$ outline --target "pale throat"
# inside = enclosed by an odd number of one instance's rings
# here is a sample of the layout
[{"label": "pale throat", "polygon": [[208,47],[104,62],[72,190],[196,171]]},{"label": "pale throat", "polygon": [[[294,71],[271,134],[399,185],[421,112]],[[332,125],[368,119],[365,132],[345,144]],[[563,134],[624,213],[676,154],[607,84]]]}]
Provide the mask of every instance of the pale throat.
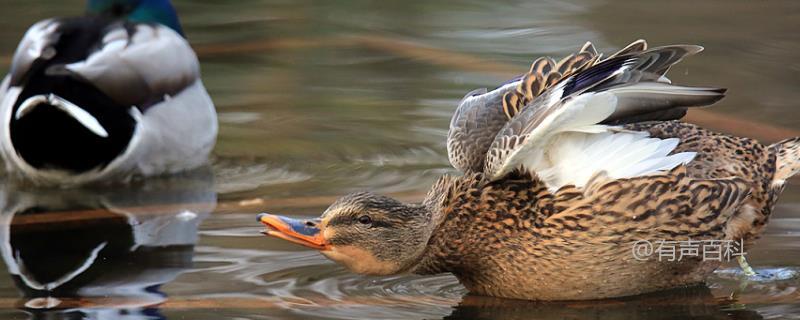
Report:
[{"label": "pale throat", "polygon": [[390,261],[383,261],[379,259],[373,254],[367,250],[355,246],[347,245],[341,245],[339,246],[331,246],[329,250],[321,251],[321,253],[330,259],[345,266],[353,272],[361,274],[372,275],[390,275],[398,273],[401,269],[400,265]]}]

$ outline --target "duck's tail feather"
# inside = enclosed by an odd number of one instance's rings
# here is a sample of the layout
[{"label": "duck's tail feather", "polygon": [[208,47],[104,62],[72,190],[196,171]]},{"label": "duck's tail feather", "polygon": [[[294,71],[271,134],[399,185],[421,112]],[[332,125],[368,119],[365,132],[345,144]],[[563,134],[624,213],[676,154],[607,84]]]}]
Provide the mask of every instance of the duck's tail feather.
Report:
[{"label": "duck's tail feather", "polygon": [[800,172],[800,136],[779,141],[769,147],[776,153],[776,169],[772,184],[778,184],[782,185],[785,181]]}]

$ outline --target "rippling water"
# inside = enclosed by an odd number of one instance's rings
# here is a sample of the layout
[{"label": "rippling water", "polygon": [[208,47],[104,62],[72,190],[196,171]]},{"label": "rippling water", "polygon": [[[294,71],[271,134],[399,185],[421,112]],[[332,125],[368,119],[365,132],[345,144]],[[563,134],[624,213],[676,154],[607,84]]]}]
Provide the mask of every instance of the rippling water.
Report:
[{"label": "rippling water", "polygon": [[[171,179],[151,181],[120,190],[25,191],[13,185],[2,183],[2,254],[8,271],[0,279],[0,319],[59,318],[194,319],[364,318],[369,319],[579,319],[727,319],[800,319],[800,186],[793,181],[782,198],[765,235],[749,253],[749,259],[765,277],[742,284],[732,263],[719,271],[707,287],[683,289],[641,297],[581,303],[539,303],[472,296],[451,276],[423,277],[365,277],[352,274],[311,251],[260,235],[253,213],[268,211],[315,217],[337,196],[356,190],[372,190],[418,201],[434,178],[450,171],[444,143],[448,122],[458,100],[471,89],[493,86],[524,70],[539,55],[563,56],[590,39],[605,53],[642,37],[652,44],[693,43],[704,45],[707,51],[680,64],[670,72],[674,82],[729,87],[729,96],[715,107],[712,116],[691,118],[718,130],[750,135],[766,140],[778,139],[772,127],[800,128],[796,102],[800,101],[800,40],[800,3],[790,0],[761,2],[730,0],[663,2],[582,0],[531,2],[513,1],[491,2],[463,0],[444,3],[416,0],[393,3],[382,1],[298,1],[264,0],[230,1],[176,0],[187,35],[201,58],[205,83],[219,109],[220,137],[209,168]],[[0,72],[6,73],[11,53],[27,27],[44,17],[80,14],[83,1],[5,0],[0,21]],[[758,124],[744,132],[729,116]],[[41,290],[42,281],[61,284],[56,291]]]}]

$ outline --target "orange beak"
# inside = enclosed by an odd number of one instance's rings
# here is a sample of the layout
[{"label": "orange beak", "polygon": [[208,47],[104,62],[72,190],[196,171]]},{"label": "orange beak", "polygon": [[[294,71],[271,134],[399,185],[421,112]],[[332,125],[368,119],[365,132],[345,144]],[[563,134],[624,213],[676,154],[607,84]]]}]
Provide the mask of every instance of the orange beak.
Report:
[{"label": "orange beak", "polygon": [[323,251],[329,249],[329,245],[324,238],[319,227],[319,220],[300,220],[264,213],[257,215],[257,220],[266,226],[266,230],[262,231],[265,235],[276,237],[314,249]]}]

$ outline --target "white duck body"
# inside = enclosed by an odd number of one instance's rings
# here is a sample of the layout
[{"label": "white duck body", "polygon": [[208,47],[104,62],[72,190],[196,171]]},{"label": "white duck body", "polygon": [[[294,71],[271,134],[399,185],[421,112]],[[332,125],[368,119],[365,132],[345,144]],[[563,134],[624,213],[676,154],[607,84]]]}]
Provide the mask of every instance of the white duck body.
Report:
[{"label": "white duck body", "polygon": [[0,151],[8,174],[39,185],[72,185],[126,181],[132,177],[168,174],[192,169],[204,165],[215,143],[218,128],[215,108],[201,81],[198,60],[187,41],[171,28],[155,23],[135,23],[121,19],[88,16],[79,18],[51,19],[40,22],[29,29],[15,53],[10,72],[0,87]]}]

